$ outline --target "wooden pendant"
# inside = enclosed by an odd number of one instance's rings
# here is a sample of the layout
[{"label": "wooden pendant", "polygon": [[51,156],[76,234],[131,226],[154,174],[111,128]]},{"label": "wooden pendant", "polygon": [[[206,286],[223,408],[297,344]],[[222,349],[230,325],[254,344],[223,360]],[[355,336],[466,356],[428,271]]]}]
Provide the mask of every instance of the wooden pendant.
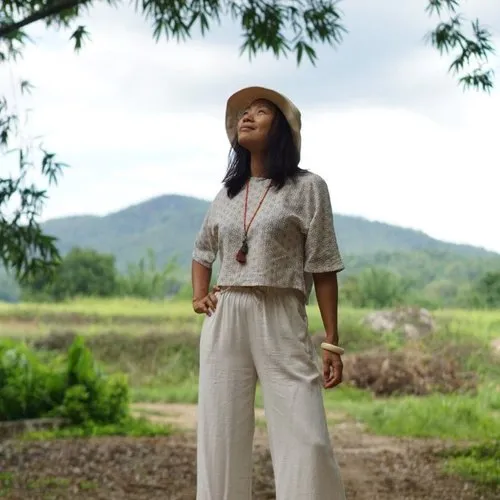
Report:
[{"label": "wooden pendant", "polygon": [[245,264],[246,262],[246,256],[248,252],[248,246],[246,238],[243,241],[241,248],[239,249],[236,255],[236,260],[241,264]]},{"label": "wooden pendant", "polygon": [[236,256],[236,260],[241,264],[245,264],[246,262],[246,256],[242,250],[241,249],[237,252]]}]

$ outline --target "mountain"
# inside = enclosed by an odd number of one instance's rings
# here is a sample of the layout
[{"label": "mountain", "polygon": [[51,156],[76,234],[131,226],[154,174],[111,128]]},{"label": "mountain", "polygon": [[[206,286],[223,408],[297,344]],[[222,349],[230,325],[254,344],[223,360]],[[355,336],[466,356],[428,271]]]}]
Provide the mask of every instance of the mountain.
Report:
[{"label": "mountain", "polygon": [[[341,279],[370,267],[384,268],[397,273],[411,281],[415,290],[420,290],[427,297],[436,298],[454,306],[456,298],[476,280],[486,272],[500,269],[500,255],[474,246],[453,244],[434,239],[422,232],[356,217],[336,214],[335,221],[339,244],[346,266],[346,271],[342,273]],[[46,232],[58,238],[60,251],[64,254],[75,246],[91,248],[115,255],[119,269],[124,270],[128,263],[135,263],[145,256],[148,249],[153,250],[160,265],[175,255],[188,276],[193,242],[209,205],[207,201],[179,195],[163,195],[129,207],[102,217],[89,215],[68,217],[49,220],[43,225]],[[0,268],[0,300],[17,300],[19,293],[17,285]]]},{"label": "mountain", "polygon": [[76,246],[93,248],[99,251],[116,254],[118,267],[123,268],[130,262],[136,262],[145,255],[148,248],[153,249],[159,262],[164,262],[176,254],[181,264],[190,263],[192,244],[203,219],[208,206],[206,201],[178,195],[164,195],[104,216],[81,216],[67,217],[49,220],[43,226],[45,231],[59,239],[59,250],[64,253]]},{"label": "mountain", "polygon": [[[66,217],[47,221],[44,225],[44,231],[59,238],[59,248],[64,253],[74,246],[88,247],[115,254],[120,268],[124,268],[127,262],[137,262],[145,253],[148,248],[153,249],[160,263],[176,255],[181,264],[187,266],[190,262],[193,242],[209,205],[207,201],[181,195],[163,195],[105,216],[82,216]],[[370,255],[428,251],[436,255],[452,253],[459,258],[500,259],[499,255],[473,246],[448,243],[434,239],[422,232],[356,217],[344,215],[336,215],[335,220],[340,249],[345,256],[353,255],[364,256],[363,263]]]}]

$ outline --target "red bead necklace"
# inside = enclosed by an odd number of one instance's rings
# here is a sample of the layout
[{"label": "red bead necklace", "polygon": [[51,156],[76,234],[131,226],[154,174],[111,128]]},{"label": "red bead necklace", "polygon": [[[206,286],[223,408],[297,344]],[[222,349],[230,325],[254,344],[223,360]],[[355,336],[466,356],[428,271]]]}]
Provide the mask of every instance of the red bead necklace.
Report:
[{"label": "red bead necklace", "polygon": [[249,188],[249,179],[246,184],[246,188],[244,210],[244,218],[243,223],[244,233],[242,245],[238,251],[236,255],[236,260],[241,264],[246,264],[246,256],[248,253],[248,232],[252,223],[264,200],[271,187],[272,181],[270,181],[265,191],[262,196],[254,213],[248,224],[246,223],[247,219],[248,202]]}]

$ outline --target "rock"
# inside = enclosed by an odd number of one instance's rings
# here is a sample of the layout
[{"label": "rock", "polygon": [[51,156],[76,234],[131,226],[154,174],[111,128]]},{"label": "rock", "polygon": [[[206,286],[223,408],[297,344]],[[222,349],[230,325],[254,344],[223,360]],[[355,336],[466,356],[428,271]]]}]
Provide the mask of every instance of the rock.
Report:
[{"label": "rock", "polygon": [[407,339],[416,340],[434,331],[435,329],[435,323],[429,311],[423,308],[413,307],[404,307],[392,310],[376,311],[369,314],[364,318],[363,323],[375,331],[380,333],[385,332],[402,331]]},{"label": "rock", "polygon": [[404,325],[403,326],[403,330],[404,334],[407,339],[415,340],[421,337],[422,336],[418,327],[414,325],[410,324],[406,324]]},{"label": "rock", "polygon": [[500,338],[496,338],[498,339],[494,339],[491,343],[491,346],[494,354],[499,357],[500,357]]}]

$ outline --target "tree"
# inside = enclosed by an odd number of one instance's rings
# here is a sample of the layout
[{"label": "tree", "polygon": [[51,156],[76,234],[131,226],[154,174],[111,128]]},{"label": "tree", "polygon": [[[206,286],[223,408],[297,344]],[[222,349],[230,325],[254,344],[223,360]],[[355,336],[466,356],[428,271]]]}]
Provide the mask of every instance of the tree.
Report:
[{"label": "tree", "polygon": [[364,270],[356,275],[348,277],[342,285],[342,294],[345,298],[347,302],[356,307],[367,308],[383,308],[398,305],[404,302],[405,296],[412,283],[400,277],[400,276],[385,269],[372,267]]},{"label": "tree", "polygon": [[174,258],[168,262],[159,270],[155,255],[152,249],[148,249],[146,258],[141,258],[137,264],[129,264],[127,268],[127,273],[120,277],[120,293],[127,296],[149,299],[162,299],[169,295],[172,296],[176,294],[182,286],[180,282],[177,278],[179,269],[177,263]]},{"label": "tree", "polygon": [[480,308],[500,308],[500,272],[488,272],[478,280],[473,288],[470,302],[472,306]]},{"label": "tree", "polygon": [[[313,64],[316,59],[315,46],[321,43],[336,45],[342,41],[345,30],[336,0],[196,0],[136,0],[136,8],[147,20],[153,23],[153,36],[157,42],[162,36],[168,39],[186,40],[196,28],[204,35],[227,14],[240,22],[244,41],[240,49],[251,56],[262,51],[270,51],[278,58],[294,52],[299,65],[305,55]],[[38,221],[47,194],[47,188],[56,183],[65,165],[57,160],[54,154],[40,147],[41,165],[39,169],[49,185],[41,188],[30,180],[36,160],[33,145],[20,143],[12,147],[20,131],[20,121],[17,111],[10,107],[6,97],[0,97],[0,153],[12,148],[19,157],[17,173],[0,179],[0,261],[21,279],[42,270],[52,272],[61,259],[54,239],[43,233]],[[466,22],[459,12],[462,0],[426,0],[428,13],[440,18],[436,27],[428,36],[428,41],[441,53],[453,53],[453,60],[449,69],[464,87],[489,91],[493,85],[492,70],[483,67],[493,50],[490,32],[476,19],[470,23],[470,34],[466,32]],[[78,22],[83,13],[104,2],[119,8],[126,4],[123,0],[3,0],[0,4],[0,63],[20,57],[27,38],[25,29],[36,22],[43,22],[48,29],[69,29],[76,52],[81,49],[89,34],[87,28]],[[21,93],[31,88],[26,80],[20,83]]]},{"label": "tree", "polygon": [[92,249],[73,248],[61,261],[50,280],[42,273],[31,275],[24,281],[23,288],[24,297],[37,300],[43,299],[57,301],[73,298],[80,296],[87,297],[110,297],[116,295],[118,291],[118,275],[115,264],[115,259],[113,255],[100,253]]}]

